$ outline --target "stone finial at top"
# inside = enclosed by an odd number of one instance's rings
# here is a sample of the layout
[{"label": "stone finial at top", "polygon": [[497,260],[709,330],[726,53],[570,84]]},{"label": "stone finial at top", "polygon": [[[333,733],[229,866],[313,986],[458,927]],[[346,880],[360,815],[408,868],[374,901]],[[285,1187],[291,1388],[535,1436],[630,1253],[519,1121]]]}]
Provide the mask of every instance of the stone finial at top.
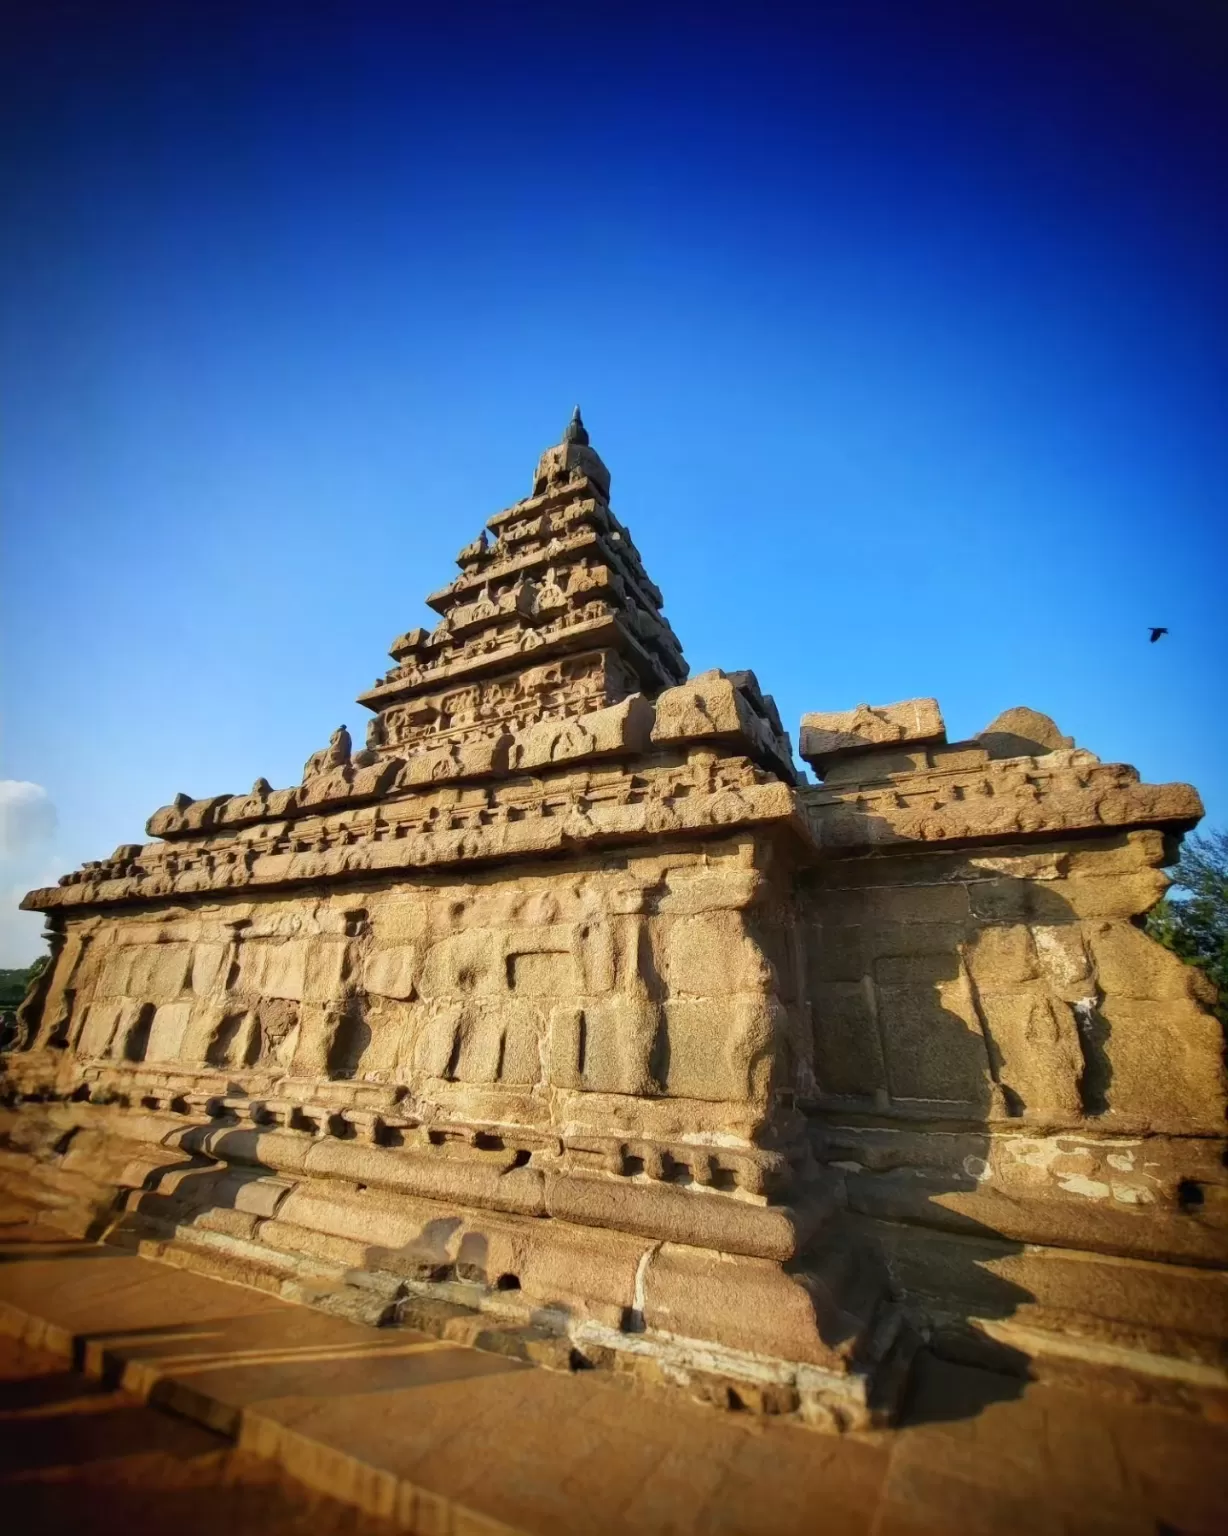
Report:
[{"label": "stone finial at top", "polygon": [[609,499],[610,474],[600,457],[590,445],[590,439],[577,404],[560,443],[546,450],[539,460],[534,478],[533,496],[540,496],[579,480],[587,480],[602,498]]}]

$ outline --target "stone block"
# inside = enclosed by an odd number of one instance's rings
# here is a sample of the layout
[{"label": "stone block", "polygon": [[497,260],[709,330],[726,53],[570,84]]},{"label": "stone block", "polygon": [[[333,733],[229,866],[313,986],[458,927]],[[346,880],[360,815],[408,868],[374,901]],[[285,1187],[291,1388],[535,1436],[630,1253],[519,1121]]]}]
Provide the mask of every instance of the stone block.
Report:
[{"label": "stone block", "polygon": [[699,998],[672,997],[664,1003],[665,1033],[653,1057],[654,1073],[662,1089],[672,1097],[718,1102],[752,1100],[762,1095],[770,1071],[777,1030],[783,1032],[783,1011],[773,998],[748,994]]},{"label": "stone block", "polygon": [[449,747],[413,751],[406,760],[397,780],[399,786],[409,788],[447,780],[457,776],[457,764]]},{"label": "stone block", "polygon": [[1099,984],[1105,994],[1135,999],[1174,1000],[1186,999],[1200,991],[1200,977],[1171,952],[1150,938],[1144,931],[1125,921],[1087,923],[1086,933],[1094,957]]},{"label": "stone block", "polygon": [[747,706],[740,704],[738,692],[733,682],[717,670],[694,677],[688,683],[662,692],[656,703],[656,716],[651,735],[654,743],[738,736],[743,734],[743,712]]},{"label": "stone block", "polygon": [[954,883],[930,885],[914,885],[906,887],[868,887],[842,902],[843,911],[849,915],[859,908],[864,919],[871,918],[877,923],[896,925],[916,925],[920,931],[930,925],[963,923],[969,916],[969,893],[978,887]]},{"label": "stone block", "polygon": [[542,1076],[542,1051],[538,1027],[533,1015],[527,1014],[519,1017],[511,1016],[506,1018],[497,1069],[497,1080],[504,1085],[529,1087],[538,1083]]},{"label": "stone block", "polygon": [[1052,993],[1068,1002],[1080,1001],[1095,992],[1096,985],[1094,968],[1085,943],[1081,927],[1074,922],[1050,926],[1036,925],[1031,930],[1032,942],[1040,972]]},{"label": "stone block", "polygon": [[601,1307],[629,1308],[634,1305],[637,1273],[652,1244],[644,1239],[606,1230],[573,1226],[557,1221],[551,1223],[550,1241],[523,1240],[514,1262],[499,1267],[514,1271],[525,1294],[568,1307],[572,1314],[582,1317]]},{"label": "stone block", "polygon": [[1224,1092],[1223,1031],[1217,1020],[1191,1000],[1151,1001],[1108,994],[1099,1007],[1108,1031],[1103,1046],[1109,1064],[1105,1091],[1111,1116],[1148,1125],[1157,1131],[1180,1133],[1222,1134]]},{"label": "stone block", "polygon": [[961,985],[948,983],[936,986],[877,987],[878,1013],[886,1057],[890,1090],[892,1098],[943,1101],[988,1109],[990,1101],[990,1074],[985,1042]]},{"label": "stone block", "polygon": [[579,990],[580,976],[578,962],[570,949],[560,951],[542,950],[519,952],[515,948],[516,940],[511,938],[508,942],[509,953],[506,958],[508,987],[518,996],[563,999],[575,996]]},{"label": "stone block", "polygon": [[616,982],[618,958],[613,924],[603,919],[582,922],[578,936],[578,960],[580,971],[579,991],[586,995],[599,995],[614,989]]},{"label": "stone block", "polygon": [[763,992],[772,985],[772,970],[761,950],[746,931],[741,915],[736,912],[711,912],[702,916],[675,918],[668,923],[658,944],[663,979],[671,994],[724,997],[740,992]]},{"label": "stone block", "polygon": [[869,972],[876,946],[867,944],[864,926],[856,923],[846,925],[825,915],[803,939],[809,984],[812,995],[817,995],[814,990],[825,983],[859,983]]},{"label": "stone block", "polygon": [[401,890],[389,894],[371,909],[372,928],[377,945],[393,947],[426,940],[428,928],[428,904],[413,890]]},{"label": "stone block", "polygon": [[[693,1191],[672,1184],[548,1172],[544,1179],[543,1212],[556,1220],[661,1239],[698,1248],[784,1261],[793,1259],[830,1212],[827,1202],[818,1202],[805,1213],[779,1206],[767,1207],[715,1194],[696,1195]],[[502,1177],[508,1179],[533,1170],[517,1170]]]},{"label": "stone block", "polygon": [[1072,877],[1085,876],[1104,877],[1160,867],[1168,861],[1171,852],[1165,834],[1158,830],[1142,829],[1077,843],[1062,853],[1063,872]]},{"label": "stone block", "polygon": [[873,707],[862,704],[853,710],[839,713],[813,713],[802,715],[799,753],[821,779],[831,764],[855,754],[876,753],[881,749],[898,750],[903,746],[945,742],[945,727],[937,701],[931,698],[922,698],[885,706]]},{"label": "stone block", "polygon": [[84,1058],[96,1058],[108,1054],[113,1041],[117,1036],[121,1038],[130,1018],[134,1018],[138,1007],[136,1003],[126,999],[101,999],[90,1004],[87,1009],[77,1048],[79,1055]]},{"label": "stone block", "polygon": [[635,694],[607,708],[567,719],[543,721],[520,732],[511,747],[509,764],[513,770],[526,770],[554,763],[619,754],[641,753],[648,745],[656,713],[653,705],[642,694]]},{"label": "stone block", "polygon": [[[161,943],[153,945],[143,952],[134,971],[132,983],[138,990],[138,995],[157,1000],[169,1000],[178,996],[186,987],[189,969],[192,962],[192,951],[188,944]],[[134,973],[138,967],[141,973],[139,977]]]},{"label": "stone block", "polygon": [[303,1000],[325,1003],[340,997],[349,959],[347,942],[341,937],[317,937],[306,941],[306,956],[304,964],[301,995]]},{"label": "stone block", "polygon": [[1024,925],[986,927],[980,930],[967,946],[966,957],[968,968],[978,988],[1001,987],[1034,980],[1042,974],[1031,931]]},{"label": "stone block", "polygon": [[653,1095],[660,1090],[652,1068],[653,1050],[660,1024],[660,1010],[658,1005],[645,998],[612,995],[586,1002],[582,1010],[583,1030],[579,1074],[583,1087],[590,1092]]},{"label": "stone block", "polygon": [[868,985],[863,980],[851,983],[829,982],[815,986],[813,999],[814,1069],[820,1093],[824,1095],[870,1097],[886,1090],[887,1082],[876,1018]]},{"label": "stone block", "polygon": [[996,1062],[998,1080],[1007,1091],[1012,1111],[1077,1117],[1081,1110],[1079,1083],[1085,1066],[1074,1019],[1069,1005],[1040,991],[979,989],[979,1004]]},{"label": "stone block", "polygon": [[237,989],[245,995],[301,1001],[304,995],[307,957],[307,942],[302,940],[289,940],[280,942],[244,941],[239,950],[239,976]]},{"label": "stone block", "polygon": [[706,870],[694,873],[677,873],[667,876],[667,890],[657,898],[655,910],[661,915],[697,915],[725,910],[736,910],[749,906],[761,892],[764,884],[762,875],[754,870],[729,869],[725,870]]},{"label": "stone block", "polygon": [[440,1078],[452,1075],[454,1055],[459,1045],[461,1004],[451,1004],[431,1010],[415,1042],[414,1051],[414,1069],[430,1077]]},{"label": "stone block", "polygon": [[1135,874],[1095,878],[1074,878],[1060,883],[1060,896],[1065,902],[1069,915],[1080,918],[1134,918],[1148,912],[1166,891],[1170,883],[1170,877],[1161,869],[1143,869]]},{"label": "stone block", "polygon": [[930,765],[931,749],[904,750],[886,745],[871,752],[865,749],[859,749],[826,761],[820,776],[826,785],[835,786],[844,783],[856,783],[869,777],[878,780],[886,777],[925,771]]},{"label": "stone block", "polygon": [[226,981],[220,970],[227,953],[227,946],[219,943],[198,942],[193,948],[191,958],[190,978],[192,991],[198,996],[207,996]]},{"label": "stone block", "polygon": [[418,987],[423,998],[449,998],[476,995],[490,996],[507,992],[507,982],[503,938],[494,931],[478,928],[444,936],[430,947],[425,958]]},{"label": "stone block", "polygon": [[929,951],[921,950],[901,955],[881,955],[872,962],[872,974],[877,987],[908,987],[919,989],[955,980],[962,974],[960,956],[958,950],[938,949]]},{"label": "stone block", "polygon": [[456,763],[458,777],[483,777],[507,772],[509,767],[509,754],[512,742],[511,734],[505,731],[494,735],[475,738],[461,742],[457,748]]},{"label": "stone block", "polygon": [[547,1040],[547,1067],[549,1083],[555,1087],[578,1089],[584,1087],[587,1024],[584,1008],[561,1003],[550,1010]]},{"label": "stone block", "polygon": [[191,1017],[192,1005],[189,1001],[159,1004],[153,1017],[145,1058],[154,1061],[173,1061],[177,1059]]},{"label": "stone block", "polygon": [[1050,717],[1027,707],[1014,707],[1003,712],[975,738],[995,759],[1040,755],[1075,748],[1074,738],[1063,735]]},{"label": "stone block", "polygon": [[711,1253],[667,1243],[649,1261],[643,1283],[643,1314],[646,1325],[682,1338],[711,1339],[733,1349],[842,1369],[845,1361],[838,1346],[824,1343],[824,1336],[839,1337],[841,1331],[835,1301],[806,1287],[801,1276],[792,1277],[770,1262],[724,1253]]},{"label": "stone block", "polygon": [[368,951],[362,974],[362,986],[367,993],[406,1001],[414,996],[416,979],[420,963],[419,946],[412,944],[402,944]]},{"label": "stone block", "polygon": [[105,956],[95,987],[95,997],[100,998],[122,998],[129,994],[131,977],[135,956],[132,950],[124,948],[113,949]]},{"label": "stone block", "polygon": [[[372,1190],[356,1198],[321,1181],[312,1181],[295,1186],[276,1208],[278,1221],[333,1236],[388,1249],[403,1249],[421,1234],[423,1223],[418,1211],[384,1191]],[[273,1215],[272,1210],[260,1214]]]}]

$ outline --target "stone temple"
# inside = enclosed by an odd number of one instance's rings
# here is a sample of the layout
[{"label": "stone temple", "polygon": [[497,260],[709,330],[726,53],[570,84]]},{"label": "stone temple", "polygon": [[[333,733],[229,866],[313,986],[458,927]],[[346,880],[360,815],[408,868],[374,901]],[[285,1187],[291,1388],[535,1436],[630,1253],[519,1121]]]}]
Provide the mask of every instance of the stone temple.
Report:
[{"label": "stone temple", "polygon": [[548,1367],[620,1370],[713,1400],[839,1428],[889,1420],[920,1338],[957,1357],[1097,1372],[1191,1407],[1226,1404],[1224,1046],[1205,983],[1139,927],[1202,805],[1188,785],[1145,786],[1131,767],[1104,764],[1031,709],[1010,708],[975,739],[950,744],[934,699],[804,716],[799,750],[820,782],[799,774],[774,701],[749,670],[692,677],[578,413],[537,465],[528,497],[496,515],[458,557],[459,574],[427,599],[440,621],[394,640],[391,667],[358,698],[370,715],[360,751],[342,726],[293,787],[176,799],[149,818],[150,843],[126,845],[24,899],[46,915],[53,960],[21,1007],[17,1042],[3,1059],[0,1171],[6,1188],[68,1230],[378,1322],[402,1321],[479,1341],[496,1333]]}]

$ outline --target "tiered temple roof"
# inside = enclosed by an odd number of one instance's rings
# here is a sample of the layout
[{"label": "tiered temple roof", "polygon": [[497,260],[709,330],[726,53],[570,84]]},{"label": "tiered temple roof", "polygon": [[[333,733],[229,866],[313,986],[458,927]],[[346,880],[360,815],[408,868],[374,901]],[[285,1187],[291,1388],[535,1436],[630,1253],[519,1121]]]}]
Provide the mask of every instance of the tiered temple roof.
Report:
[{"label": "tiered temple roof", "polygon": [[[302,784],[281,790],[258,778],[250,792],[195,799],[183,793],[149,818],[148,831],[157,838],[196,845],[225,830],[262,828],[262,841],[282,853],[305,850],[305,818],[404,798],[437,827],[420,796],[434,785],[483,782],[486,809],[474,812],[482,826],[501,817],[493,782],[581,761],[639,758],[678,759],[684,739],[712,740],[744,757],[762,780],[795,782],[791,748],[774,705],[749,672],[707,674],[690,682],[680,643],[662,612],[662,594],[648,576],[629,532],[609,507],[610,473],[592,446],[577,407],[560,443],[546,450],[536,466],[531,496],[496,514],[457,557],[458,576],[426,600],[441,618],[431,631],[417,627],[396,638],[389,650],[395,665],[358,699],[373,712],[362,749],[355,751],[345,726],[306,761]],[[78,894],[118,878],[148,892],[182,859],[161,845],[124,845],[107,861],[92,863],[62,881]],[[244,880],[255,849],[255,831],[246,831],[238,865],[230,871],[232,849],[210,844],[211,865]],[[365,842],[368,834],[355,823],[344,835]],[[176,867],[176,888],[196,876]],[[446,817],[452,831],[461,829],[454,807]],[[414,850],[425,858],[428,840],[417,840]]]},{"label": "tiered temple roof", "polygon": [[650,697],[685,680],[688,671],[679,642],[662,613],[662,594],[648,577],[629,532],[609,508],[609,472],[591,445],[577,407],[562,441],[539,459],[531,497],[490,518],[481,535],[457,554],[460,575],[426,600],[442,617],[432,631],[417,627],[398,637],[389,649],[395,665],[358,700],[377,713],[368,730],[368,745],[374,752],[400,755],[600,709],[640,691]]}]

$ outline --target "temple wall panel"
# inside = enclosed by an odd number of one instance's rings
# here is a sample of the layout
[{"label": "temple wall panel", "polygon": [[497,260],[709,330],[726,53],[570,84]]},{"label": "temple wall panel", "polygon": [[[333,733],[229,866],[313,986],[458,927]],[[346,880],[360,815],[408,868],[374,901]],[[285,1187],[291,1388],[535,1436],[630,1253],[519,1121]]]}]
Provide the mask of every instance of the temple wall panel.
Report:
[{"label": "temple wall panel", "polygon": [[[1217,1263],[1228,1244],[1228,1184],[1219,1152],[1225,1108],[1223,1037],[1205,977],[1145,935],[1140,920],[1165,888],[1166,841],[1158,831],[1131,831],[1081,840],[832,859],[805,876],[802,906],[814,1031],[816,1093],[808,1103],[819,1157],[840,1177],[848,1209],[866,1220],[902,1291],[923,1301],[923,1314],[1017,1318],[1057,1305],[1051,1281],[1062,1276],[1061,1306],[1109,1321],[1141,1318],[1169,1283],[1154,1261]],[[1068,1249],[1113,1256],[1084,1266],[1056,1257]],[[1208,1310],[1204,1330],[1213,1335],[1223,1322]]]},{"label": "temple wall panel", "polygon": [[942,1118],[1030,1119],[1060,1123],[1084,1120],[1149,1132],[1216,1134],[1223,1115],[1222,1039],[1200,975],[1146,936],[1137,923],[1165,888],[1163,838],[1155,832],[1135,832],[1084,843],[832,860],[807,877],[804,914],[819,1102],[864,1103]]},{"label": "temple wall panel", "polygon": [[173,907],[72,920],[56,973],[73,974],[71,1026],[79,1031],[78,1055],[90,1059],[311,1077],[368,1079],[448,1096],[467,1086],[548,1097],[551,1090],[767,1105],[775,1038],[789,1028],[776,970],[760,938],[766,881],[756,868],[754,842],[734,839],[700,848],[466,879],[333,889],[332,893]]}]

